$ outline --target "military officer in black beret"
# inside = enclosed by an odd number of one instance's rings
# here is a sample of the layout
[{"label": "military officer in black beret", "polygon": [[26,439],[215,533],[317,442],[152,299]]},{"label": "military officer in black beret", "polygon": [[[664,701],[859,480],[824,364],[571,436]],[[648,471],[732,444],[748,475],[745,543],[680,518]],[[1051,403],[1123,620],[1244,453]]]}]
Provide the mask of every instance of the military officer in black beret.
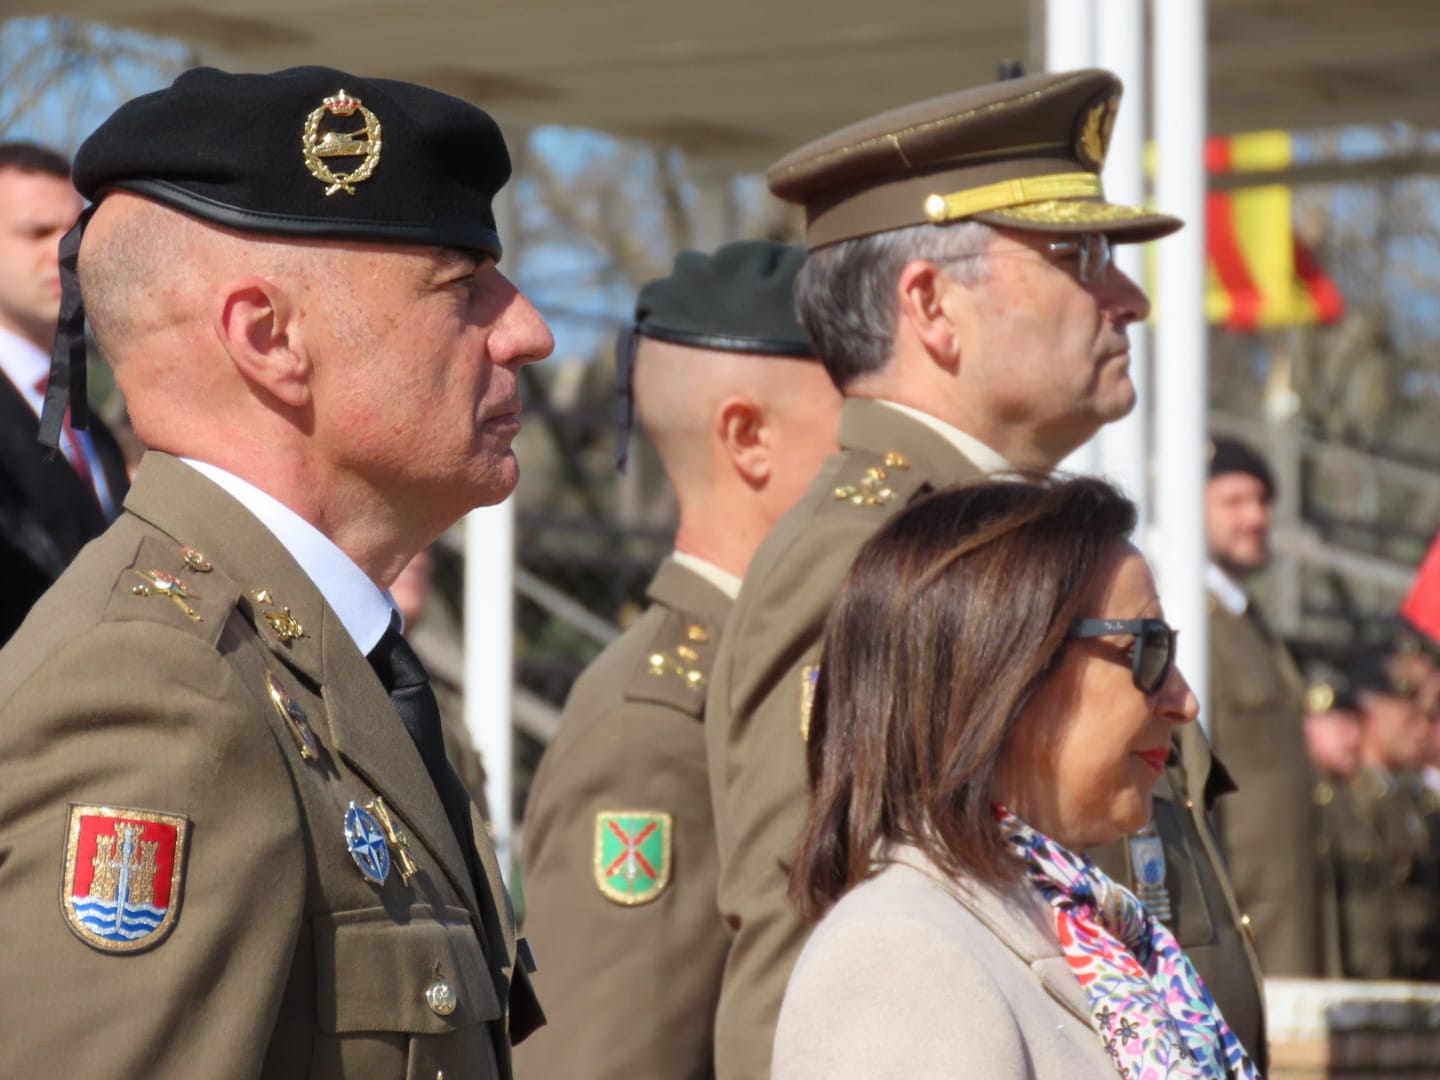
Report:
[{"label": "military officer in black beret", "polygon": [[0,1075],[8,1077],[509,1077],[511,1046],[542,1022],[486,828],[444,758],[433,695],[384,590],[410,558],[471,508],[502,500],[517,483],[518,369],[549,354],[553,339],[536,311],[496,267],[502,252],[490,203],[510,171],[501,131],[479,108],[420,86],[312,67],[255,76],[200,69],[119,109],[78,151],[74,182],[95,205],[61,247],[65,295],[42,436],[56,436],[68,401],[82,423],[85,312],[148,451],[118,520],[47,593],[0,658],[0,908],[11,991],[0,997]]},{"label": "military officer in black beret", "polygon": [[[1100,175],[1119,102],[1120,82],[1107,71],[1053,73],[988,85],[907,106],[852,125],[786,155],[767,174],[772,192],[804,208],[809,258],[796,284],[799,313],[845,398],[840,433],[841,449],[757,552],[727,626],[706,706],[708,753],[720,856],[719,902],[732,937],[717,1021],[717,1069],[722,1080],[769,1076],[770,1049],[783,987],[809,930],[787,903],[785,869],[806,813],[805,742],[822,622],[856,553],[885,521],[931,489],[1018,469],[1047,471],[1136,402],[1129,371],[1128,326],[1149,314],[1144,292],[1112,263],[1113,244],[1154,240],[1182,226],[1173,216],[1106,201]],[[1162,913],[1215,991],[1224,1014],[1257,1060],[1264,1054],[1258,974],[1204,822],[1205,803],[1225,786],[1193,724],[1181,726],[1186,749],[1156,790],[1155,832],[1107,849],[1101,865]]]},{"label": "military officer in black beret", "polygon": [[684,251],[669,275],[640,289],[633,323],[619,350],[620,399],[632,402],[676,492],[680,515],[674,550],[650,582],[648,609],[582,673],[569,695],[559,731],[540,764],[525,817],[527,933],[545,964],[538,981],[551,1025],[520,1050],[516,1068],[523,1080],[565,1077],[694,1080],[712,1075],[713,1025],[728,937],[715,906],[717,859],[705,758],[704,709],[706,685],[730,607],[755,548],[834,449],[841,400],[793,312],[793,284],[805,254],[798,248],[758,239],[727,244],[712,255]]}]

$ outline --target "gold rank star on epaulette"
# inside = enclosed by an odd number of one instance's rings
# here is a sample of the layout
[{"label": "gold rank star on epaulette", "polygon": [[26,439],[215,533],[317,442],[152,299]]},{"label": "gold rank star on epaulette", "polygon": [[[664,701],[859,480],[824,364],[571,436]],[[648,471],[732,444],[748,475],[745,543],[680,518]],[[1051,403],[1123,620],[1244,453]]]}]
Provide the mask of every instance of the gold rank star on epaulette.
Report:
[{"label": "gold rank star on epaulette", "polygon": [[882,506],[888,504],[895,496],[895,492],[885,483],[889,478],[889,470],[908,470],[909,464],[904,455],[894,451],[885,453],[883,465],[874,465],[867,467],[862,477],[854,484],[843,484],[833,489],[833,498],[837,501],[849,503],[856,506]]}]

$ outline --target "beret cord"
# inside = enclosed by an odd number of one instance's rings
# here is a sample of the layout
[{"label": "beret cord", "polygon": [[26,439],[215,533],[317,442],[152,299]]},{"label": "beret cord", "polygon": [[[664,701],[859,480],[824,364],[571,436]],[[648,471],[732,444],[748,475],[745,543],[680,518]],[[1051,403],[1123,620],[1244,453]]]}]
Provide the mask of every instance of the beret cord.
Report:
[{"label": "beret cord", "polygon": [[627,325],[620,330],[617,336],[615,347],[616,377],[615,406],[615,467],[621,474],[625,473],[628,456],[628,445],[634,417],[633,371],[635,357],[638,346],[638,336],[634,325]]},{"label": "beret cord", "polygon": [[53,452],[58,449],[68,407],[73,427],[84,429],[88,424],[88,412],[84,305],[78,280],[78,256],[85,229],[97,205],[93,203],[81,213],[76,223],[61,240],[59,246],[59,271],[62,290],[60,307],[38,437],[39,442]]}]

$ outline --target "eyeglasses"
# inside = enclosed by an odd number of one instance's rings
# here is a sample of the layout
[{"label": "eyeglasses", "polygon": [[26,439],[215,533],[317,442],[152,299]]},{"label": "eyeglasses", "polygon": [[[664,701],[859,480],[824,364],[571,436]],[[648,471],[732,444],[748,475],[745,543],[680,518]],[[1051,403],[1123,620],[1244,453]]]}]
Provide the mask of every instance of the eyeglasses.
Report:
[{"label": "eyeglasses", "polygon": [[1132,667],[1132,677],[1135,686],[1145,694],[1153,694],[1163,686],[1172,668],[1178,631],[1159,619],[1145,618],[1120,620],[1100,619],[1083,619],[1076,622],[1066,637],[1071,640],[1089,639],[1114,635],[1132,635],[1135,639]]},{"label": "eyeglasses", "polygon": [[976,258],[987,258],[1035,253],[1048,254],[1056,261],[1075,260],[1075,277],[1084,285],[1098,285],[1104,280],[1114,262],[1113,245],[1108,235],[1101,233],[1087,233],[1079,236],[1045,243],[1038,248],[1023,247],[951,256],[938,261],[947,263]]}]

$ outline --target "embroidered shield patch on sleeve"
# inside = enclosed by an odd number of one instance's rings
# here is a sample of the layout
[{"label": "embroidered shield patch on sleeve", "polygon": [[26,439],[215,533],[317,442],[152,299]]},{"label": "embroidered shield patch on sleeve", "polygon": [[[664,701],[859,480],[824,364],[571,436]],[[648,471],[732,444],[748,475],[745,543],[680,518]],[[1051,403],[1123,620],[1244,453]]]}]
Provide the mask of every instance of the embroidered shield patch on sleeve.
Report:
[{"label": "embroidered shield patch on sleeve", "polygon": [[67,832],[62,895],[62,912],[71,930],[84,942],[106,952],[133,952],[160,944],[173,928],[179,913],[189,821],[185,817],[144,810],[72,804]]},{"label": "embroidered shield patch on sleeve", "polygon": [[649,810],[601,811],[596,816],[594,847],[594,877],[600,892],[609,899],[621,905],[634,906],[654,901],[665,889],[671,880],[673,818],[669,813]]}]

